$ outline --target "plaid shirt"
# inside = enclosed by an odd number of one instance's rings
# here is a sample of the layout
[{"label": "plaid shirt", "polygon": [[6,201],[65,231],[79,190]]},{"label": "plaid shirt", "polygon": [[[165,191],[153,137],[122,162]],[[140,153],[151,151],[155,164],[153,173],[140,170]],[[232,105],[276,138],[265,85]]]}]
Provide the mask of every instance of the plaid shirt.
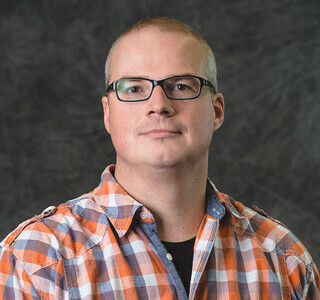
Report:
[{"label": "plaid shirt", "polygon": [[165,249],[158,237],[155,222],[151,212],[127,194],[112,176],[111,171],[114,166],[109,166],[103,174],[101,183],[93,192],[59,206],[51,208],[23,223],[0,244],[0,299],[179,299],[320,299],[319,286],[319,274],[309,254],[299,240],[283,225],[264,214],[248,208],[217,191],[208,179],[206,212],[196,237],[189,297],[171,260],[167,258]]}]

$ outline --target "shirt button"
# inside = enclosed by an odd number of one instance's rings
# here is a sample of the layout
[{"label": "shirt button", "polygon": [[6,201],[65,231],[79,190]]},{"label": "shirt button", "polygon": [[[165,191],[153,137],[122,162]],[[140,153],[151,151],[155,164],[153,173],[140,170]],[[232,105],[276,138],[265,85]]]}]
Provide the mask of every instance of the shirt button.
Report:
[{"label": "shirt button", "polygon": [[146,220],[148,216],[146,212],[142,211],[140,214],[141,219],[145,220],[145,218]]},{"label": "shirt button", "polygon": [[55,206],[51,206],[47,208],[42,212],[43,215],[44,213],[44,215],[49,213],[53,211],[55,208]]},{"label": "shirt button", "polygon": [[214,213],[218,215],[220,215],[220,211],[214,208],[212,209],[213,213]]},{"label": "shirt button", "polygon": [[168,260],[172,261],[173,259],[172,255],[169,253],[166,254],[166,255],[168,259]]}]

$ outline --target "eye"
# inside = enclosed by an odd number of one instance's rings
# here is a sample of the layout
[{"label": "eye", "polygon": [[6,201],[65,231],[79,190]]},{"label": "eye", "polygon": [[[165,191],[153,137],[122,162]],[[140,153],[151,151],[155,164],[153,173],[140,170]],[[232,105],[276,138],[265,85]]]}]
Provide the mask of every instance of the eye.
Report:
[{"label": "eye", "polygon": [[129,81],[123,81],[125,82],[120,82],[117,87],[118,92],[124,94],[135,94],[142,93],[145,91],[145,87],[143,85],[135,83],[127,82]]},{"label": "eye", "polygon": [[197,92],[199,87],[199,83],[197,79],[192,77],[172,77],[174,78],[169,78],[166,83],[166,88],[168,92],[175,93],[175,94],[179,93],[181,95],[186,95],[186,93],[195,93]]},{"label": "eye", "polygon": [[172,87],[172,90],[183,91],[192,89],[191,88],[190,86],[185,84],[180,83],[175,85]]},{"label": "eye", "polygon": [[128,93],[137,93],[141,92],[141,87],[139,86],[133,86],[129,87],[123,92]]}]

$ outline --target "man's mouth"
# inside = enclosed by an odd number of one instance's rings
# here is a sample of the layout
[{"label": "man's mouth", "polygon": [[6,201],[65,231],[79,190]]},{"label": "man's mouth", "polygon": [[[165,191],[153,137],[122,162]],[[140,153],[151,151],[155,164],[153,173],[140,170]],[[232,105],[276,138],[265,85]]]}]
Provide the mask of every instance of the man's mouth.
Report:
[{"label": "man's mouth", "polygon": [[158,128],[154,128],[156,129],[147,130],[142,132],[141,135],[143,135],[157,138],[166,137],[172,137],[181,134],[181,131],[175,130],[176,129]]}]

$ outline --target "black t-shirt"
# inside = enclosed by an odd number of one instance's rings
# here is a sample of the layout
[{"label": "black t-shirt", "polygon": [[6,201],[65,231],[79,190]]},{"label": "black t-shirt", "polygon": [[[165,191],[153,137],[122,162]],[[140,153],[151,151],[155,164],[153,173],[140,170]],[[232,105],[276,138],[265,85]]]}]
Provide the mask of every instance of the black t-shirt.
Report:
[{"label": "black t-shirt", "polygon": [[172,254],[172,260],[181,279],[187,293],[189,294],[190,283],[192,270],[193,254],[193,250],[195,241],[195,237],[186,241],[174,243],[172,242],[162,242],[166,249],[168,253]]}]

